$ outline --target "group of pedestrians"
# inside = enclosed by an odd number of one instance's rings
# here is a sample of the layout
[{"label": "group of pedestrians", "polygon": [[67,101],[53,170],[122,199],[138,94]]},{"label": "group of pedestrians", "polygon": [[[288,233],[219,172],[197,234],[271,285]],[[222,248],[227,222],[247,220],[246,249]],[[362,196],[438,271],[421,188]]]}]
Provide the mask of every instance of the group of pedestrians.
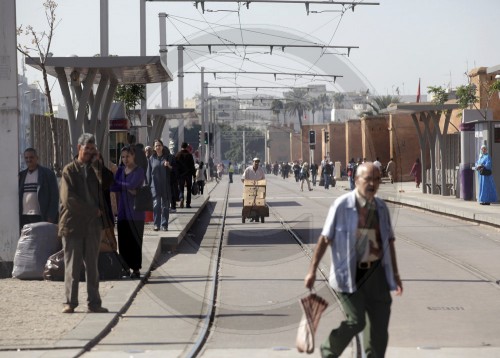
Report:
[{"label": "group of pedestrians", "polygon": [[98,261],[102,232],[113,228],[116,221],[111,209],[110,191],[116,193],[118,206],[116,219],[119,253],[129,268],[131,278],[140,278],[140,270],[142,266],[142,249],[145,219],[145,211],[135,210],[134,202],[138,189],[145,185],[150,187],[153,200],[153,214],[154,230],[168,231],[169,213],[176,210],[176,202],[180,202],[180,207],[191,208],[191,188],[195,179],[201,195],[206,181],[206,172],[203,162],[196,165],[186,143],[182,143],[181,149],[175,156],[165,147],[160,139],[155,139],[152,147],[136,143],[134,136],[129,136],[129,144],[121,149],[119,165],[113,165],[109,170],[104,164],[96,145],[95,137],[87,132],[78,137],[76,156],[73,161],[65,166],[58,186],[57,179],[53,171],[38,164],[38,156],[35,148],[29,148],[24,151],[24,158],[27,168],[19,173],[19,215],[20,229],[27,224],[42,222],[58,223],[58,232],[63,244],[65,268],[65,300],[63,313],[73,313],[78,304],[78,287],[82,266],[85,271],[88,296],[87,305],[89,312],[108,312],[102,305],[99,293],[99,282]]}]

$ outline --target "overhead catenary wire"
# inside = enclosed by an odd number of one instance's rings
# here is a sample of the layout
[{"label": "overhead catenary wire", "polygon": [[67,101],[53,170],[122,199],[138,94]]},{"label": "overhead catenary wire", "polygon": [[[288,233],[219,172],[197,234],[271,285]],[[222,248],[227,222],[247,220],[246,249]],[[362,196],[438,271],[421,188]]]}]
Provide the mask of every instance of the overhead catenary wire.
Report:
[{"label": "overhead catenary wire", "polygon": [[[310,70],[324,54],[327,53],[325,49],[324,48],[322,52],[312,66],[309,67]],[[240,64],[239,68],[241,69],[244,61],[248,60],[247,56],[247,52],[245,50],[245,53],[242,59],[242,64]],[[223,38],[216,33],[215,34],[215,30],[211,27],[212,30],[214,35],[215,35],[221,42]],[[230,53],[237,55],[241,57],[241,54],[238,54],[237,50],[233,51],[234,50],[229,49]],[[242,30],[240,25],[238,29],[239,30],[242,35],[243,30],[244,31],[249,31],[244,29],[243,28]],[[222,26],[232,28],[236,28],[232,26],[231,26],[216,24],[218,26]],[[203,29],[198,28],[199,30],[208,33],[211,33]],[[340,24],[340,20],[336,28],[335,32],[336,32]],[[204,17],[204,21],[206,24],[210,24],[209,23]],[[293,41],[297,41],[297,39],[289,38],[289,39]],[[287,46],[291,47],[296,44],[291,44]],[[177,18],[182,18],[184,17],[174,16]],[[260,31],[256,31],[254,32],[263,33]],[[333,34],[332,37],[330,41],[330,44],[333,38]],[[342,14],[342,17],[345,12],[345,10]],[[232,41],[228,41],[225,43],[229,42],[230,43]],[[253,61],[251,62],[255,63],[257,62]],[[200,20],[196,20],[194,21],[198,21]],[[351,47],[354,48],[354,46]],[[183,18],[186,19],[188,18]],[[191,20],[193,19],[188,19]],[[273,36],[275,35],[270,35]],[[330,46],[332,45],[327,45]]]}]

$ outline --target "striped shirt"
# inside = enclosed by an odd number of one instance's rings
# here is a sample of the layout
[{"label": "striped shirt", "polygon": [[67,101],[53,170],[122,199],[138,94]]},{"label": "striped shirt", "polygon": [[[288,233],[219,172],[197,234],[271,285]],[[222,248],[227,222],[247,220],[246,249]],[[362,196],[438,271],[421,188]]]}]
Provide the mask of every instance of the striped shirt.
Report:
[{"label": "striped shirt", "polygon": [[40,210],[37,193],[38,183],[38,169],[35,169],[33,172],[28,171],[24,182],[23,191],[23,203],[22,215],[40,215]]}]

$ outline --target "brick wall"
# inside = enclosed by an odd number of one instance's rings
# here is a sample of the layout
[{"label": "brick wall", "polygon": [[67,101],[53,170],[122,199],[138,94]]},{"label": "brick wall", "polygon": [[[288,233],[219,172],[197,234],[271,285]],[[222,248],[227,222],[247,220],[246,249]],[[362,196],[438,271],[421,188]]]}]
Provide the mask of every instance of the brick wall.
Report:
[{"label": "brick wall", "polygon": [[378,116],[376,117],[366,117],[361,120],[362,142],[362,157],[367,159],[369,161],[375,161],[378,156],[381,161],[390,157],[389,124],[389,117],[383,116]]},{"label": "brick wall", "polygon": [[[414,179],[409,174],[410,171],[416,158],[420,156],[420,146],[417,131],[413,122],[411,115],[391,115],[389,122],[390,133],[389,138],[390,145],[389,158],[385,156],[379,158],[383,165],[386,165],[390,157],[394,158],[397,170],[397,181],[411,181]],[[428,166],[430,162],[428,158],[426,162]],[[420,124],[421,129],[423,132],[423,124]]]},{"label": "brick wall", "polygon": [[363,157],[362,139],[361,128],[361,120],[349,120],[345,122],[345,126],[346,150],[346,155],[342,163],[347,163],[352,157],[356,160]]}]

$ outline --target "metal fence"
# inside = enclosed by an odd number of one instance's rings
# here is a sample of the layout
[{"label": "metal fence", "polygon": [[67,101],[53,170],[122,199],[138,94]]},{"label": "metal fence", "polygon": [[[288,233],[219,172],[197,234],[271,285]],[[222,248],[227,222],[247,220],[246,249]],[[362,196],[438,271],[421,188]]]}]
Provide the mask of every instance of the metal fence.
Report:
[{"label": "metal fence", "polygon": [[[50,118],[42,115],[31,115],[30,122],[30,129],[31,147],[37,150],[40,165],[51,168],[54,161],[53,154],[53,144],[50,126]],[[56,118],[56,124],[59,137],[60,163],[58,163],[61,168],[71,161],[71,149],[69,137],[69,129],[67,119]]]}]

